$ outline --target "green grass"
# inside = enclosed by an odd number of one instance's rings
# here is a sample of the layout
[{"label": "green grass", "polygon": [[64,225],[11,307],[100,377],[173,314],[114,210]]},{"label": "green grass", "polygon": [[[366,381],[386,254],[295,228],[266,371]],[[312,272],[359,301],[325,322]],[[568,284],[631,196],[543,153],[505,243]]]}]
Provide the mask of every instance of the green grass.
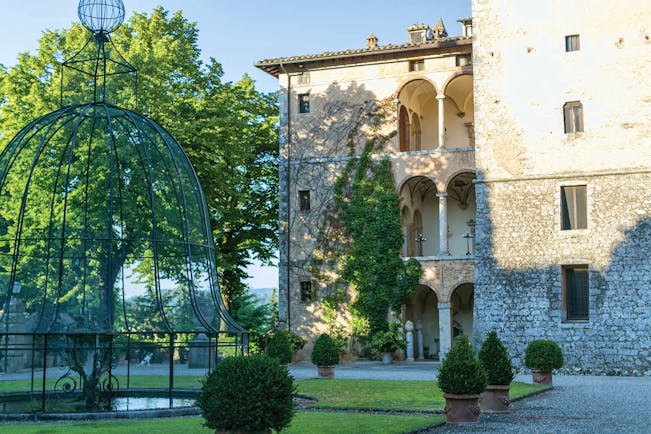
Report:
[{"label": "green grass", "polygon": [[[296,382],[299,393],[317,397],[319,399],[312,407],[326,409],[341,408],[430,411],[443,410],[445,402],[441,392],[435,382],[421,381],[371,380],[331,379],[310,379]],[[542,388],[544,386],[513,382],[509,397],[514,398]]]},{"label": "green grass", "polygon": [[[378,415],[369,414],[305,412],[296,414],[290,426],[281,433],[286,434],[302,434],[317,433],[321,434],[350,433],[360,434],[365,433],[402,433],[426,427],[445,420],[441,417]],[[53,433],[80,434],[94,433],[111,434],[174,434],[180,433],[189,434],[208,434],[214,431],[202,426],[203,420],[199,417],[184,417],[147,420],[76,422],[0,424],[0,431],[15,434],[49,434]]]},{"label": "green grass", "polygon": [[[155,388],[168,389],[168,377],[156,375],[131,375],[129,384],[130,388]],[[0,380],[0,392],[25,392],[30,390],[31,380],[27,379],[19,380]],[[182,388],[197,389],[201,388],[204,376],[189,376],[174,376],[174,388]],[[58,377],[47,378],[46,385],[46,390],[53,390]],[[126,389],[126,376],[118,375],[117,377],[120,385],[120,389]],[[42,379],[34,379],[34,389],[39,392],[42,387]]]}]

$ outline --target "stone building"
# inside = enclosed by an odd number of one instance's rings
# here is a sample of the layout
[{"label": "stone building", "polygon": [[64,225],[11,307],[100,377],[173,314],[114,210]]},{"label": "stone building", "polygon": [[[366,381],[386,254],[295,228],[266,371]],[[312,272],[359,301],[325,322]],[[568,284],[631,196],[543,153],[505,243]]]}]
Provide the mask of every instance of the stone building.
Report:
[{"label": "stone building", "polygon": [[280,182],[281,208],[279,307],[281,324],[309,338],[324,330],[322,296],[333,289],[309,272],[323,218],[332,203],[333,184],[351,155],[360,153],[364,141],[379,134],[386,139],[376,152],[376,158],[390,158],[401,203],[401,218],[404,234],[403,257],[417,257],[423,268],[422,280],[403,310],[403,321],[412,320],[418,332],[414,352],[419,358],[444,354],[458,334],[469,335],[479,344],[488,330],[495,328],[505,340],[517,364],[521,364],[525,345],[536,337],[556,340],[564,350],[569,369],[590,372],[651,372],[651,262],[647,256],[651,245],[651,198],[646,187],[651,179],[649,53],[649,8],[640,0],[561,3],[555,0],[533,4],[506,0],[474,0],[473,19],[460,19],[461,35],[449,37],[441,20],[434,27],[419,23],[408,28],[406,43],[381,45],[373,34],[368,37],[365,48],[260,61],[255,65],[280,79],[281,151]]}]

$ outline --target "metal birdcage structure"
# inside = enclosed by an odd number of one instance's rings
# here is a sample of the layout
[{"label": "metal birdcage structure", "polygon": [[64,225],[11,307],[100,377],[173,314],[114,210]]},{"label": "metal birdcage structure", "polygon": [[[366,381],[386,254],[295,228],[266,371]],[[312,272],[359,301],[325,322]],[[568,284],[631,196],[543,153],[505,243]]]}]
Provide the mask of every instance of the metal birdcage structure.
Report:
[{"label": "metal birdcage structure", "polygon": [[[107,77],[113,74],[136,72],[120,55],[113,63],[108,57],[110,34],[125,18],[121,0],[81,0],[78,10],[81,21],[91,32],[92,56],[77,55],[63,65],[92,76],[94,93],[89,102],[69,105],[34,120],[15,136],[0,155],[0,371],[17,381],[16,387],[0,395],[0,413],[25,412],[114,411],[113,400],[137,386],[137,373],[156,364],[167,381],[160,385],[172,408],[178,392],[174,379],[189,369],[209,372],[221,356],[248,353],[248,334],[230,316],[222,301],[217,278],[214,245],[205,195],[187,155],[170,133],[149,117],[107,102]],[[111,64],[119,66],[110,73]]]}]

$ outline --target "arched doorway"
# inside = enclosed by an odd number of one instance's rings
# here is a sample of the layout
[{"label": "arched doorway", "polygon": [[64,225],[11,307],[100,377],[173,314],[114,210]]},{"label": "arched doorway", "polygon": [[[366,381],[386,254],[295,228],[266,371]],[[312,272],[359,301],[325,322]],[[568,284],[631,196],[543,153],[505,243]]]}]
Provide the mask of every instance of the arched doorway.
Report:
[{"label": "arched doorway", "polygon": [[[403,231],[407,238],[405,244],[407,257],[422,256],[435,256],[438,252],[439,245],[438,241],[438,199],[436,195],[436,187],[433,181],[424,176],[412,177],[404,183],[400,191],[400,200],[403,205],[403,210],[401,215]],[[405,212],[407,207],[412,211],[410,215]]]},{"label": "arched doorway", "polygon": [[418,359],[431,358],[435,358],[438,356],[440,343],[439,336],[439,324],[438,299],[435,292],[427,286],[423,285],[418,285],[409,301],[406,305],[405,316],[405,321],[409,320],[413,322],[415,328],[414,333],[414,354]]},{"label": "arched doorway", "polygon": [[400,91],[398,99],[400,104],[399,115],[399,151],[408,151],[432,150],[437,148],[438,126],[438,108],[436,100],[437,90],[428,80],[416,79],[406,84]]},{"label": "arched doorway", "polygon": [[470,339],[472,337],[474,298],[474,285],[471,283],[465,283],[454,289],[450,301],[450,305],[452,317],[452,333],[453,341],[459,336],[463,335]]}]

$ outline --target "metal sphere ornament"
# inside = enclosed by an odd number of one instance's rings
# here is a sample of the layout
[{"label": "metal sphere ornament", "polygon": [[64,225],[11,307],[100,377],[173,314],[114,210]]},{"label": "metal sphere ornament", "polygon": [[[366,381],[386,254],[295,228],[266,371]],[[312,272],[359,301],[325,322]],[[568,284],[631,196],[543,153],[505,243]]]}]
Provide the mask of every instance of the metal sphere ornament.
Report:
[{"label": "metal sphere ornament", "polygon": [[125,8],[122,0],[80,0],[78,7],[78,15],[83,25],[94,34],[107,34],[112,32],[118,28],[123,22],[125,17]]}]

